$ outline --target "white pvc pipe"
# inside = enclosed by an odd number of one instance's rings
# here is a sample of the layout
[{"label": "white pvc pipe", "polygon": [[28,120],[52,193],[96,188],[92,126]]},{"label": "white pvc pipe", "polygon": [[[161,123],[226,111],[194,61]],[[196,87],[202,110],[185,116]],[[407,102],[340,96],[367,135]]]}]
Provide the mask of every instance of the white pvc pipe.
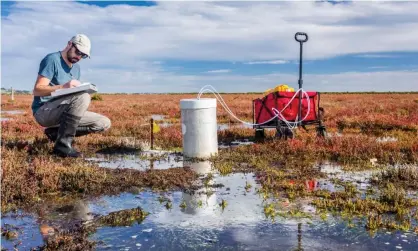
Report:
[{"label": "white pvc pipe", "polygon": [[217,116],[216,111],[217,99],[202,98],[200,99],[183,99],[180,101],[181,117],[183,140],[183,155],[187,158],[208,158],[218,153],[217,124]]}]

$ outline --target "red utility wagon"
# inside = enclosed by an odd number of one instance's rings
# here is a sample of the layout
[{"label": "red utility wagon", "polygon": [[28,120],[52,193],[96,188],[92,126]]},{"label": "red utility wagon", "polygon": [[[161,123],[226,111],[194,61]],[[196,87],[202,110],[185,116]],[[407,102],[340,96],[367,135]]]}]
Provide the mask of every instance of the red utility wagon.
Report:
[{"label": "red utility wagon", "polygon": [[[319,106],[320,102],[320,93],[314,91],[306,92],[303,96],[300,90],[297,96],[295,92],[273,92],[260,99],[260,98],[253,100],[253,124],[258,124],[253,126],[256,138],[264,137],[264,128],[277,128],[276,136],[282,138],[293,138],[294,136],[293,131],[289,129],[288,125],[282,118],[286,119],[290,123],[295,126],[300,126],[306,129],[306,125],[316,125],[318,135],[325,137],[326,135],[326,129],[323,123],[324,110]],[[297,32],[294,39],[300,43],[299,83],[299,91],[303,86],[302,74],[302,44],[308,40],[307,33]],[[282,117],[277,117],[272,119],[277,113],[278,110]],[[304,39],[300,39],[299,36],[304,36]]]}]

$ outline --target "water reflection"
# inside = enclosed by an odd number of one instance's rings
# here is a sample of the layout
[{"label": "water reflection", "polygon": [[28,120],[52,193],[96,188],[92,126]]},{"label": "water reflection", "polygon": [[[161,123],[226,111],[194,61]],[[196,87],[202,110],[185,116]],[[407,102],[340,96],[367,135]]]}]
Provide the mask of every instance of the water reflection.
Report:
[{"label": "water reflection", "polygon": [[45,203],[45,205],[40,207],[38,214],[39,230],[44,239],[47,239],[51,235],[55,234],[55,229],[66,229],[71,227],[75,223],[91,221],[94,216],[91,212],[88,201],[77,199],[75,200],[71,200],[63,204],[57,205],[52,202]]},{"label": "water reflection", "polygon": [[90,212],[90,210],[87,202],[83,200],[77,200],[75,201],[74,201],[69,204],[56,208],[54,213],[59,215],[60,216],[64,216],[67,220],[68,221],[89,221],[93,219],[93,215]]},{"label": "water reflection", "polygon": [[2,216],[2,228],[8,225],[13,226],[13,229],[18,229],[16,238],[8,240],[2,236],[1,247],[8,250],[13,250],[15,244],[18,250],[29,250],[35,247],[42,246],[44,242],[51,236],[57,233],[56,229],[64,230],[68,229],[75,223],[89,221],[93,219],[93,215],[89,207],[89,202],[82,200],[72,200],[59,205],[55,202],[46,202],[37,209],[37,215],[32,214],[27,215],[22,212],[14,213],[9,213]]},{"label": "water reflection", "polygon": [[98,167],[111,168],[129,168],[144,171],[150,169],[166,169],[178,167],[182,167],[182,156],[175,153],[166,152],[162,151],[144,151],[138,154],[98,154],[94,157],[86,158],[86,160],[98,163]]},{"label": "water reflection", "polygon": [[35,215],[27,215],[20,211],[13,213],[2,214],[1,222],[2,232],[3,234],[3,229],[8,228],[17,233],[16,238],[9,239],[2,235],[1,240],[1,246],[2,250],[29,250],[33,247],[41,246],[43,242],[43,238],[39,230],[39,223]]},{"label": "water reflection", "polygon": [[[193,192],[184,192],[182,197],[185,207],[182,207],[181,212],[188,214],[204,216],[213,213],[215,208],[217,204],[216,195],[211,187],[214,183],[213,179],[211,179],[206,182],[206,186]],[[211,173],[212,168],[212,164],[208,161],[194,162],[185,160],[184,163],[184,167],[188,167],[200,175],[207,176],[207,174]],[[194,186],[195,185],[201,185],[200,182],[195,182]]]},{"label": "water reflection", "polygon": [[[223,176],[213,171],[211,162],[189,162],[185,161],[184,166],[188,166],[193,170],[205,176],[202,186],[203,187],[193,192],[181,192],[180,203],[184,202],[186,207],[179,210],[160,211],[154,221],[165,226],[179,226],[191,228],[218,228],[226,225],[253,224],[265,218],[260,213],[262,201],[260,196],[255,192],[254,188],[258,188],[253,173],[245,174],[242,173]],[[250,192],[246,192],[245,188],[246,184],[251,184],[252,188]],[[221,204],[222,200],[226,201],[226,207],[222,208]],[[212,187],[222,183],[223,187]]]}]

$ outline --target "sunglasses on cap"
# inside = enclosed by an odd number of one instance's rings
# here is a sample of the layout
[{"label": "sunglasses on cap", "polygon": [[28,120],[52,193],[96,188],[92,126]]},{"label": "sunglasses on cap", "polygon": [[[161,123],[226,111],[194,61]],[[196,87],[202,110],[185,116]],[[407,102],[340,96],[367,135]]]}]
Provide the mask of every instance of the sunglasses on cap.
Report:
[{"label": "sunglasses on cap", "polygon": [[76,55],[80,56],[84,59],[88,57],[89,56],[85,54],[78,50],[76,46],[73,44],[73,46],[75,49],[75,51]]}]

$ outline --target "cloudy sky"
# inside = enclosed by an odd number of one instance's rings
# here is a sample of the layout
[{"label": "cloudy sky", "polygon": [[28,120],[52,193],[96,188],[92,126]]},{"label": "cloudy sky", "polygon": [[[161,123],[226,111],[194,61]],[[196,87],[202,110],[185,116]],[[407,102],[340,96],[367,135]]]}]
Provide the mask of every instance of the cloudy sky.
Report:
[{"label": "cloudy sky", "polygon": [[299,31],[308,33],[309,39],[303,46],[304,50],[303,78],[305,90],[328,91],[418,91],[418,2],[379,2],[373,1],[337,2],[323,1],[319,2],[281,1],[256,2],[184,1],[142,2],[120,1],[107,2],[67,1],[19,1],[15,2],[1,2],[1,87],[32,90],[41,59],[49,53],[61,50],[75,33],[83,33],[89,36],[92,42],[92,58],[80,61],[82,81],[95,83],[101,92],[123,92],[132,93],[155,92],[198,92],[205,84],[210,84],[222,92],[260,92],[283,83],[297,88],[299,52],[299,43],[294,40],[294,34]]}]

